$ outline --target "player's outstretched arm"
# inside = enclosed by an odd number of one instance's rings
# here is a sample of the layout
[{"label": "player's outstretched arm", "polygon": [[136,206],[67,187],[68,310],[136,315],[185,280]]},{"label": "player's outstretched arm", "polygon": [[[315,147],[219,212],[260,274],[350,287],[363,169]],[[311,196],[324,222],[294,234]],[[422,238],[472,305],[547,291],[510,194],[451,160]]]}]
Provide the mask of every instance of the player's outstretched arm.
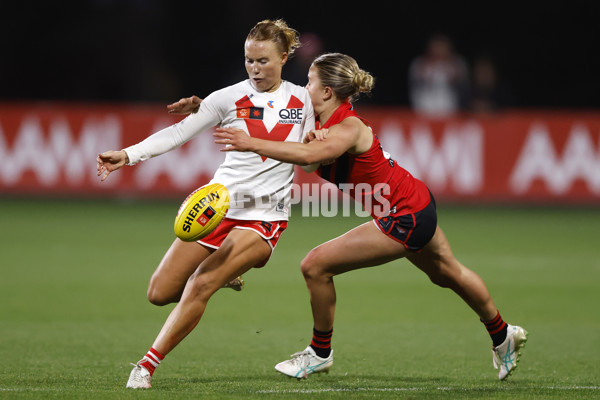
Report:
[{"label": "player's outstretched arm", "polygon": [[187,98],[183,98],[178,101],[167,106],[168,113],[178,115],[186,115],[192,113],[196,113],[199,109],[202,99],[201,99],[195,95]]},{"label": "player's outstretched arm", "polygon": [[118,170],[123,166],[128,163],[129,159],[127,154],[124,150],[116,151],[111,150],[100,154],[97,157],[97,175],[101,177],[101,181],[103,181],[114,171]]},{"label": "player's outstretched arm", "polygon": [[309,165],[329,161],[338,157],[352,147],[357,142],[358,134],[357,129],[346,129],[339,124],[328,130],[337,132],[324,140],[314,140],[309,143],[281,142],[250,137],[247,133],[239,129],[224,127],[217,128],[213,134],[215,138],[215,143],[228,145],[220,151],[252,151],[262,156],[285,162],[300,165]]}]

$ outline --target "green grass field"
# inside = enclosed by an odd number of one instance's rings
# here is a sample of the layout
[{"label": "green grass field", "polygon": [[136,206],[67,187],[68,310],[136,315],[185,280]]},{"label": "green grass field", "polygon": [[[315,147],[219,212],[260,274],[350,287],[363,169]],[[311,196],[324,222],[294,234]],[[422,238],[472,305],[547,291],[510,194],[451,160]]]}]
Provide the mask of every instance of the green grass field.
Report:
[{"label": "green grass field", "polygon": [[337,277],[338,303],[334,336],[335,364],[331,372],[300,381],[277,374],[272,366],[308,344],[312,327],[308,298],[298,264],[308,250],[365,220],[357,218],[301,218],[297,211],[267,267],[247,273],[245,291],[221,290],[210,302],[204,318],[194,332],[167,357],[154,376],[152,389],[144,392],[124,389],[131,367],[147,350],[172,307],[154,307],[144,298],[148,279],[173,238],[172,224],[178,201],[149,203],[0,200],[0,398],[78,398],[243,399],[466,398],[600,398],[600,287],[600,209],[490,208],[439,206],[439,219],[459,260],[483,276],[506,321],[524,326],[530,333],[519,369],[505,382],[499,382],[492,366],[489,337],[473,312],[453,292],[433,286],[425,275],[403,260]]}]

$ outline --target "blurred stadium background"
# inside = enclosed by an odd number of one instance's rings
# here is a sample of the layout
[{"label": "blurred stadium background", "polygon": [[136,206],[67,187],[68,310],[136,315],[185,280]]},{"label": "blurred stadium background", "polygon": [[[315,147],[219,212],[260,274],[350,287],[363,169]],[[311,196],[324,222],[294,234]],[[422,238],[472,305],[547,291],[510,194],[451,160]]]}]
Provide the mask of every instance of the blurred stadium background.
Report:
[{"label": "blurred stadium background", "polygon": [[[243,43],[249,29],[262,18],[282,18],[301,32],[305,45],[284,69],[284,77],[300,84],[306,83],[307,62],[322,51],[340,51],[354,56],[362,67],[377,78],[374,93],[356,103],[361,113],[370,119],[387,149],[400,163],[429,184],[440,200],[497,203],[596,204],[600,193],[600,146],[598,142],[600,98],[600,66],[592,55],[600,30],[593,19],[600,9],[595,2],[575,7],[559,2],[541,8],[527,4],[490,11],[466,4],[460,7],[441,2],[395,5],[371,4],[359,13],[352,7],[309,2],[232,2],[228,3],[94,0],[57,5],[45,2],[5,3],[1,14],[0,41],[5,54],[0,67],[0,195],[25,194],[77,197],[178,197],[209,179],[221,156],[209,140],[198,140],[180,151],[155,160],[99,185],[90,162],[100,150],[129,146],[161,128],[179,120],[166,114],[164,105],[193,94],[205,96],[215,90],[244,79]],[[457,90],[457,105],[425,112],[413,101],[410,68],[417,57],[422,56],[433,34],[446,34],[466,70],[466,79]],[[476,85],[481,74],[496,84],[487,91]],[[481,59],[489,60],[487,73],[478,74]],[[300,182],[313,180],[301,174]]]},{"label": "blurred stadium background", "polygon": [[[600,3],[503,4],[494,10],[480,3],[416,2],[409,3],[371,2],[354,6],[321,2],[198,2],[90,0],[75,2],[13,2],[0,5],[0,293],[0,354],[6,362],[0,369],[0,396],[103,397],[122,391],[129,361],[135,362],[147,348],[168,310],[152,307],[144,300],[146,281],[172,239],[171,223],[180,201],[194,188],[208,181],[223,156],[208,135],[193,140],[181,149],[122,171],[100,184],[95,173],[95,156],[103,150],[123,148],[182,118],[167,115],[165,105],[193,93],[202,96],[244,78],[243,42],[251,26],[264,18],[283,18],[307,38],[307,48],[348,53],[377,78],[375,91],[356,104],[359,112],[370,120],[388,152],[402,165],[427,182],[438,199],[441,221],[455,247],[455,253],[486,279],[505,316],[535,331],[524,366],[510,387],[497,388],[486,345],[470,312],[449,294],[431,286],[422,275],[400,262],[340,279],[339,335],[335,339],[341,355],[338,374],[300,387],[321,390],[311,394],[347,399],[369,386],[379,395],[392,397],[405,390],[424,398],[438,395],[441,387],[474,397],[491,393],[496,397],[556,398],[597,396],[600,384],[593,368],[600,356],[600,319],[597,314],[600,258],[597,248],[600,229],[600,67],[594,55],[600,39]],[[164,395],[183,398],[191,392],[228,397],[262,398],[265,394],[294,394],[298,386],[273,376],[272,363],[304,346],[310,327],[308,300],[297,266],[308,249],[361,222],[361,218],[304,218],[294,209],[289,230],[266,270],[250,272],[244,302],[231,293],[220,295],[202,333],[194,333],[162,370]],[[471,85],[477,59],[492,59],[498,83],[507,95],[491,109],[482,110],[467,99],[457,111],[434,115],[418,111],[411,102],[409,76],[410,64],[424,52],[431,35],[445,33],[467,65]],[[299,54],[284,70],[284,78],[304,85],[306,69]],[[320,183],[314,176],[298,172],[296,183]],[[360,332],[384,334],[380,343],[369,342]],[[375,352],[391,370],[366,360]],[[441,335],[433,321],[442,321],[451,331]],[[364,376],[354,369],[352,362],[371,368]],[[98,367],[103,371],[93,380],[84,371]],[[131,338],[140,324],[148,331]],[[407,372],[401,359],[416,367]],[[236,348],[214,338],[236,342]],[[189,377],[186,367],[202,378]],[[194,360],[208,360],[214,369]]]}]

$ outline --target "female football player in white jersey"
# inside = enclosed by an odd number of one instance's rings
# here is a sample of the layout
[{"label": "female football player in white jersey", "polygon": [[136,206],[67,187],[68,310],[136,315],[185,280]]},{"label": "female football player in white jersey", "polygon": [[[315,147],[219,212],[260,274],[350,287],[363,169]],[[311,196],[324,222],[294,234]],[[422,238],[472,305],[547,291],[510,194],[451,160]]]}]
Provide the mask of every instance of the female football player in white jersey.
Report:
[{"label": "female football player in white jersey", "polygon": [[[170,314],[148,352],[132,369],[127,388],[150,388],[152,374],[162,359],[186,337],[200,321],[209,298],[220,288],[253,267],[263,266],[268,260],[279,237],[287,225],[291,186],[294,166],[250,153],[230,152],[216,172],[211,183],[221,183],[228,188],[232,201],[227,216],[213,232],[199,242],[185,242],[176,238],[151,277],[147,294],[152,304],[161,305],[178,302]],[[177,148],[201,132],[217,125],[242,129],[251,136],[271,140],[301,142],[305,134],[315,127],[314,112],[306,89],[283,80],[281,76],[282,69],[289,57],[299,45],[298,33],[281,20],[260,22],[252,28],[245,41],[245,65],[249,79],[212,93],[197,107],[197,111],[178,123],[156,133],[139,143],[119,151],[108,151],[98,155],[98,174],[103,181],[113,172],[126,165],[132,165]]]}]

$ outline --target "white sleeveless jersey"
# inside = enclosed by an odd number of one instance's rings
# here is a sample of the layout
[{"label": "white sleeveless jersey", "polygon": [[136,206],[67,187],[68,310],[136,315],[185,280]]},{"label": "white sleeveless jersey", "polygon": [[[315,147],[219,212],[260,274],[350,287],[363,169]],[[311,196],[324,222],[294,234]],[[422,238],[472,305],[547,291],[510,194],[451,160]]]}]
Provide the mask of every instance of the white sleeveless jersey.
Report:
[{"label": "white sleeveless jersey", "polygon": [[[124,149],[128,154],[131,165],[169,151],[180,146],[201,132],[217,125],[242,129],[251,136],[268,140],[301,142],[305,134],[315,127],[314,111],[307,91],[302,87],[283,81],[280,87],[274,92],[258,92],[247,80],[212,93],[202,101],[198,112],[189,116],[180,122],[156,133],[136,145]],[[210,183],[220,183],[226,186],[230,192],[231,202],[227,217],[232,219],[273,221],[280,220],[288,220],[294,165],[262,157],[254,153],[233,151],[226,153],[225,161],[220,165]],[[213,140],[212,136],[206,140]]]}]

